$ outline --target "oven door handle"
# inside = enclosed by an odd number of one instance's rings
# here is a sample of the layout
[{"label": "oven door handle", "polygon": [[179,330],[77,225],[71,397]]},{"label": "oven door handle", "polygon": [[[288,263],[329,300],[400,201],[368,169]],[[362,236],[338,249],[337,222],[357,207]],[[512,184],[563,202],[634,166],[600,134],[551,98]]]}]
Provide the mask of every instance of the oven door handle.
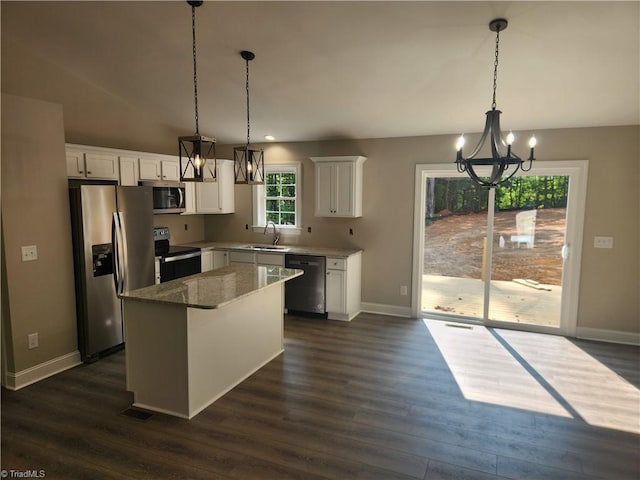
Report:
[{"label": "oven door handle", "polygon": [[161,260],[162,263],[168,263],[187,259],[201,256],[201,252],[191,252],[193,253],[189,253],[168,257],[163,257]]}]

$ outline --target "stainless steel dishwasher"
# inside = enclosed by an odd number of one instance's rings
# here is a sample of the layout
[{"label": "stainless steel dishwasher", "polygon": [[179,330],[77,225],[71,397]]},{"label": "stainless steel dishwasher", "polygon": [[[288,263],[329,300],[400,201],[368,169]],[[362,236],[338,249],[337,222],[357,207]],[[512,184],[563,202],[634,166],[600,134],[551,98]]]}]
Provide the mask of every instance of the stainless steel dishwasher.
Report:
[{"label": "stainless steel dishwasher", "polygon": [[326,257],[321,256],[286,254],[285,257],[285,267],[290,268],[299,269],[304,271],[303,275],[290,280],[285,283],[285,308],[289,311],[304,312],[318,314],[326,314],[325,302],[326,295],[325,286],[325,272]]}]

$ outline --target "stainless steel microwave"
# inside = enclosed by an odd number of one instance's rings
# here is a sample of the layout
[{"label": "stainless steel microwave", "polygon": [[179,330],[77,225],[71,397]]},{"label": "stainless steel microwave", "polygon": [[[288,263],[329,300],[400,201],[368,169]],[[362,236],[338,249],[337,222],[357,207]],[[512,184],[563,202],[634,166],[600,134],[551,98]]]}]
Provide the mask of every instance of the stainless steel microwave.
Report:
[{"label": "stainless steel microwave", "polygon": [[176,182],[140,182],[140,185],[153,187],[153,214],[160,214],[181,213],[185,211],[185,184]]}]

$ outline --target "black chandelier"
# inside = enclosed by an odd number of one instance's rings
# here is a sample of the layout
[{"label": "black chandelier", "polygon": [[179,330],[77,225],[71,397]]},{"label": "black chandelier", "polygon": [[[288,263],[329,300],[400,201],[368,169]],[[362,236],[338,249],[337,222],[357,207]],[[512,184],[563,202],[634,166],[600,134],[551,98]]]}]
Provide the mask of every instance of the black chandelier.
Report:
[{"label": "black chandelier", "polygon": [[[496,33],[495,55],[493,83],[493,99],[490,111],[486,111],[486,121],[483,133],[477,146],[467,158],[463,157],[462,149],[465,143],[464,136],[459,137],[456,145],[457,153],[456,161],[458,173],[466,172],[474,182],[483,187],[492,188],[506,183],[520,170],[526,172],[530,170],[534,159],[534,148],[536,144],[536,139],[533,135],[529,141],[530,153],[527,164],[519,156],[512,152],[512,145],[515,138],[512,132],[503,138],[500,128],[500,117],[501,111],[496,109],[496,96],[499,49],[499,35],[501,31],[505,30],[508,24],[507,20],[501,18],[492,20],[489,25],[490,30]],[[487,138],[489,139],[491,148],[491,157],[476,158],[482,149]]]},{"label": "black chandelier", "polygon": [[250,145],[250,119],[249,96],[249,62],[255,58],[255,54],[250,51],[242,51],[240,54],[245,61],[246,65],[246,100],[247,122],[247,140],[245,146],[234,147],[235,184],[246,184],[259,185],[264,184],[264,153],[262,148],[257,148]]},{"label": "black chandelier", "polygon": [[180,181],[197,182],[214,182],[217,180],[216,176],[215,139],[200,135],[199,130],[198,103],[197,74],[196,49],[195,14],[195,8],[202,5],[204,1],[186,0],[192,10],[193,67],[194,94],[195,114],[195,134],[192,136],[182,136],[178,138],[179,148]]}]

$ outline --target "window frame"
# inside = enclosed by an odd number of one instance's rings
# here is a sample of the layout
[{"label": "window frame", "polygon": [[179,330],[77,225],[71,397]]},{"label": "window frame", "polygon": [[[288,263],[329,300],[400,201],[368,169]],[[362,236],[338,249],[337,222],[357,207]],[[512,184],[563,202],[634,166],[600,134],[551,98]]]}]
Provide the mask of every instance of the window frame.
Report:
[{"label": "window frame", "polygon": [[[278,230],[287,234],[299,234],[302,229],[301,211],[302,209],[302,195],[301,186],[302,182],[301,173],[301,163],[300,163],[265,164],[265,182],[267,177],[268,173],[294,173],[296,177],[295,188],[296,192],[295,201],[295,211],[296,225],[277,225]],[[253,185],[253,223],[252,228],[255,233],[263,233],[266,223],[266,188],[264,184],[262,185]]]}]

